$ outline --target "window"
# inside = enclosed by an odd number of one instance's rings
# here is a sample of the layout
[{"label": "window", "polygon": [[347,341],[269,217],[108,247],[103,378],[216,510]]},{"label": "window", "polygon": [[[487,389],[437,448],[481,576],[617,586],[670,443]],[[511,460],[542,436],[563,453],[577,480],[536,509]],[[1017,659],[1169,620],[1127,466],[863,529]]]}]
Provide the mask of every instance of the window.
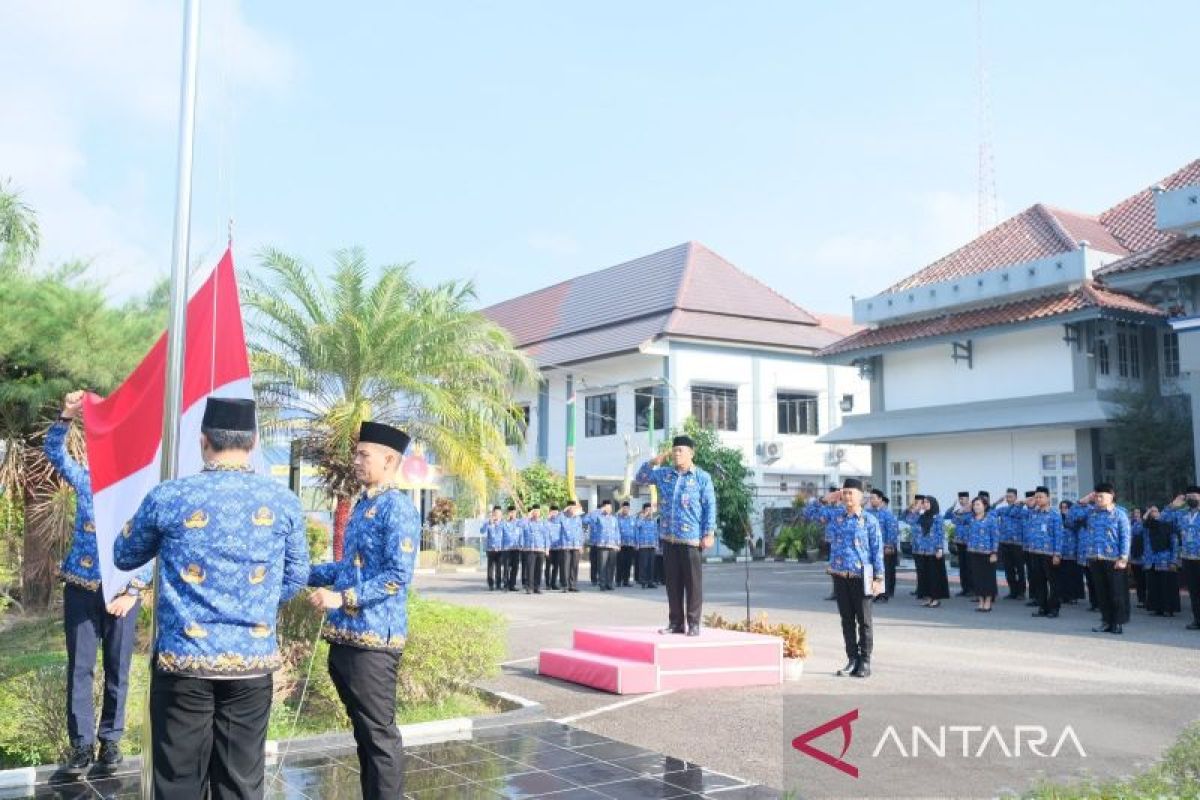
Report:
[{"label": "window", "polygon": [[1128,323],[1117,323],[1117,349],[1118,373],[1121,378],[1140,379],[1140,341],[1139,332],[1136,326]]},{"label": "window", "polygon": [[518,430],[512,431],[508,431],[506,435],[506,444],[510,446],[520,446],[525,443],[530,422],[530,404],[522,404],[515,407],[514,414],[517,420]]},{"label": "window", "polygon": [[703,386],[694,386],[692,390],[692,413],[702,427],[718,430],[736,431],[738,427],[737,412],[737,389]]},{"label": "window", "polygon": [[1163,377],[1168,378],[1177,378],[1180,374],[1180,359],[1178,334],[1173,331],[1166,331],[1163,336]]},{"label": "window", "polygon": [[652,430],[660,430],[664,429],[665,409],[665,387],[660,384],[638,388],[634,392],[635,406],[635,431],[640,432],[646,432]]},{"label": "window", "polygon": [[889,463],[888,480],[889,494],[892,506],[898,514],[910,507],[919,489],[917,479],[917,463],[912,461],[894,461]]},{"label": "window", "polygon": [[811,394],[789,393],[779,392],[777,398],[778,433],[796,435],[818,435],[817,397]]},{"label": "window", "polygon": [[597,437],[615,435],[616,431],[616,397],[615,392],[588,396],[585,399],[585,437]]},{"label": "window", "polygon": [[1076,453],[1045,453],[1041,455],[1040,483],[1049,489],[1051,497],[1055,502],[1065,500],[1076,501],[1079,496]]},{"label": "window", "polygon": [[1110,359],[1109,346],[1106,338],[1098,338],[1095,349],[1097,362],[1097,368],[1100,375],[1106,376],[1110,374]]}]

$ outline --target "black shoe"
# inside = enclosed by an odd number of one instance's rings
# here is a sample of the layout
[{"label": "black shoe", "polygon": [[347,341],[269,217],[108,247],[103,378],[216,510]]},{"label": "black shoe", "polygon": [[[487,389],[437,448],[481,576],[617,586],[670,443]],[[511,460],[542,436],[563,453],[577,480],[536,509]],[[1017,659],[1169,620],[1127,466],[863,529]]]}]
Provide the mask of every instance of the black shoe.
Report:
[{"label": "black shoe", "polygon": [[866,658],[859,659],[859,662],[855,669],[850,673],[851,677],[860,678],[865,678],[869,677],[871,673],[870,666],[870,661]]},{"label": "black shoe", "polygon": [[684,634],[685,632],[684,627],[677,627],[672,626],[664,628],[658,630],[658,633],[662,635],[677,634]]},{"label": "black shoe", "polygon": [[121,751],[119,743],[114,741],[102,741],[100,746],[99,753],[97,760],[98,765],[107,769],[112,769],[119,765],[123,762],[123,755]]},{"label": "black shoe", "polygon": [[1018,600],[1023,599],[1021,595],[1015,594],[1007,594],[1004,599],[1009,600]]},{"label": "black shoe", "polygon": [[1045,617],[1050,616],[1049,612],[1043,610],[1039,610],[1032,613],[1031,616],[1036,617]]},{"label": "black shoe", "polygon": [[61,770],[65,773],[78,775],[87,771],[93,765],[93,746],[89,745],[77,745],[72,749],[67,761]]},{"label": "black shoe", "polygon": [[874,598],[873,602],[878,603],[885,603],[889,602],[889,597],[885,594],[881,594],[883,595],[878,595]]},{"label": "black shoe", "polygon": [[1091,628],[1092,632],[1101,633],[1111,633],[1113,629],[1112,625],[1105,624],[1095,627]]},{"label": "black shoe", "polygon": [[855,657],[850,657],[846,665],[835,673],[837,676],[842,677],[851,675],[859,667],[859,660]]},{"label": "black shoe", "polygon": [[960,590],[955,596],[962,597],[971,597],[973,594],[965,590]]},{"label": "black shoe", "polygon": [[1123,634],[1123,628],[1121,624],[1117,624],[1112,626],[1109,632],[1113,634],[1119,635]]},{"label": "black shoe", "polygon": [[700,626],[696,625],[688,628],[686,635],[690,637],[696,637],[700,635]]},{"label": "black shoe", "polygon": [[580,591],[577,587],[571,587],[566,590],[566,591],[574,593],[576,593]]},{"label": "black shoe", "polygon": [[534,589],[533,592],[535,594],[541,594],[542,592],[543,591],[539,588],[540,589]]},{"label": "black shoe", "polygon": [[529,588],[527,586],[524,590],[524,593],[529,594],[533,593],[531,592],[533,591]]},{"label": "black shoe", "polygon": [[1187,630],[1200,630],[1200,621],[1189,623],[1186,627]]},{"label": "black shoe", "polygon": [[1041,604],[1037,601],[1035,600],[1031,600],[1027,602],[1026,601],[1026,606],[1029,607],[1035,607]]},{"label": "black shoe", "polygon": [[1055,618],[1059,617],[1059,612],[1057,611],[1052,611],[1045,614],[1049,618]]}]

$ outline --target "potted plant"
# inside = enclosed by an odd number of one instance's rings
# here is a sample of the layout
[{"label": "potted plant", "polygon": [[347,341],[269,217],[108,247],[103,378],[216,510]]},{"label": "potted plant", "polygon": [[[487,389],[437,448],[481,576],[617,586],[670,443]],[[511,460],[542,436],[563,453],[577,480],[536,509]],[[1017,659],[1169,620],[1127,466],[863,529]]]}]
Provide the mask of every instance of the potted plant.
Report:
[{"label": "potted plant", "polygon": [[799,558],[807,556],[806,543],[803,529],[798,525],[788,525],[781,528],[773,543],[773,552],[776,561],[783,561],[789,558]]},{"label": "potted plant", "polygon": [[746,620],[728,621],[714,611],[704,618],[704,624],[712,628],[739,631],[780,638],[783,643],[783,681],[798,681],[803,673],[804,662],[809,655],[806,630],[803,626],[786,623],[770,623],[765,612],[761,613],[747,624]]}]

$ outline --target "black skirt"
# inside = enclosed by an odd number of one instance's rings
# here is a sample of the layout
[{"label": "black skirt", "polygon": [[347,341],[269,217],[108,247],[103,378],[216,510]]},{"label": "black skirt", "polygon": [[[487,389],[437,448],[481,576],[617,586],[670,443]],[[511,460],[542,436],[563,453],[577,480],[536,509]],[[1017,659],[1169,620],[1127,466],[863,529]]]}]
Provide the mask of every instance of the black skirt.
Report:
[{"label": "black skirt", "polygon": [[1178,572],[1166,570],[1149,569],[1144,572],[1147,585],[1147,595],[1146,604],[1147,610],[1153,613],[1170,614],[1179,613],[1181,609],[1180,596],[1180,588]]},{"label": "black skirt", "polygon": [[990,561],[991,555],[986,553],[971,552],[969,554],[972,583],[975,595],[982,598],[994,599],[997,594],[996,564]]},{"label": "black skirt", "polygon": [[933,555],[927,555],[922,558],[925,578],[924,582],[925,598],[932,600],[939,600],[949,598],[949,586],[945,558],[939,558]]},{"label": "black skirt", "polygon": [[1085,599],[1083,569],[1077,561],[1064,559],[1060,563],[1056,576],[1059,598],[1065,601]]}]

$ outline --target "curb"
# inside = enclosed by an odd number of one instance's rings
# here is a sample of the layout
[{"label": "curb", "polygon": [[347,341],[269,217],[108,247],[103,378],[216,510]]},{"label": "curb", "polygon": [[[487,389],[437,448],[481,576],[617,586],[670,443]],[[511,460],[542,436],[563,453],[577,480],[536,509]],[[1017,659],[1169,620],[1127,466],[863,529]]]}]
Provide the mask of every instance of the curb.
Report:
[{"label": "curb", "polygon": [[[455,718],[398,726],[406,747],[440,742],[470,739],[474,732],[542,721],[546,717],[543,704],[508,693],[475,687],[476,691],[497,701],[507,709],[496,714],[476,717]],[[267,740],[264,748],[268,764],[275,763],[282,757],[294,756],[334,748],[355,748],[353,733],[320,734],[288,740]],[[54,780],[61,773],[58,764],[0,770],[0,792],[21,789],[31,790],[38,785],[83,784],[75,778]],[[126,757],[119,770],[89,777],[110,779],[141,773],[141,755]]]}]

